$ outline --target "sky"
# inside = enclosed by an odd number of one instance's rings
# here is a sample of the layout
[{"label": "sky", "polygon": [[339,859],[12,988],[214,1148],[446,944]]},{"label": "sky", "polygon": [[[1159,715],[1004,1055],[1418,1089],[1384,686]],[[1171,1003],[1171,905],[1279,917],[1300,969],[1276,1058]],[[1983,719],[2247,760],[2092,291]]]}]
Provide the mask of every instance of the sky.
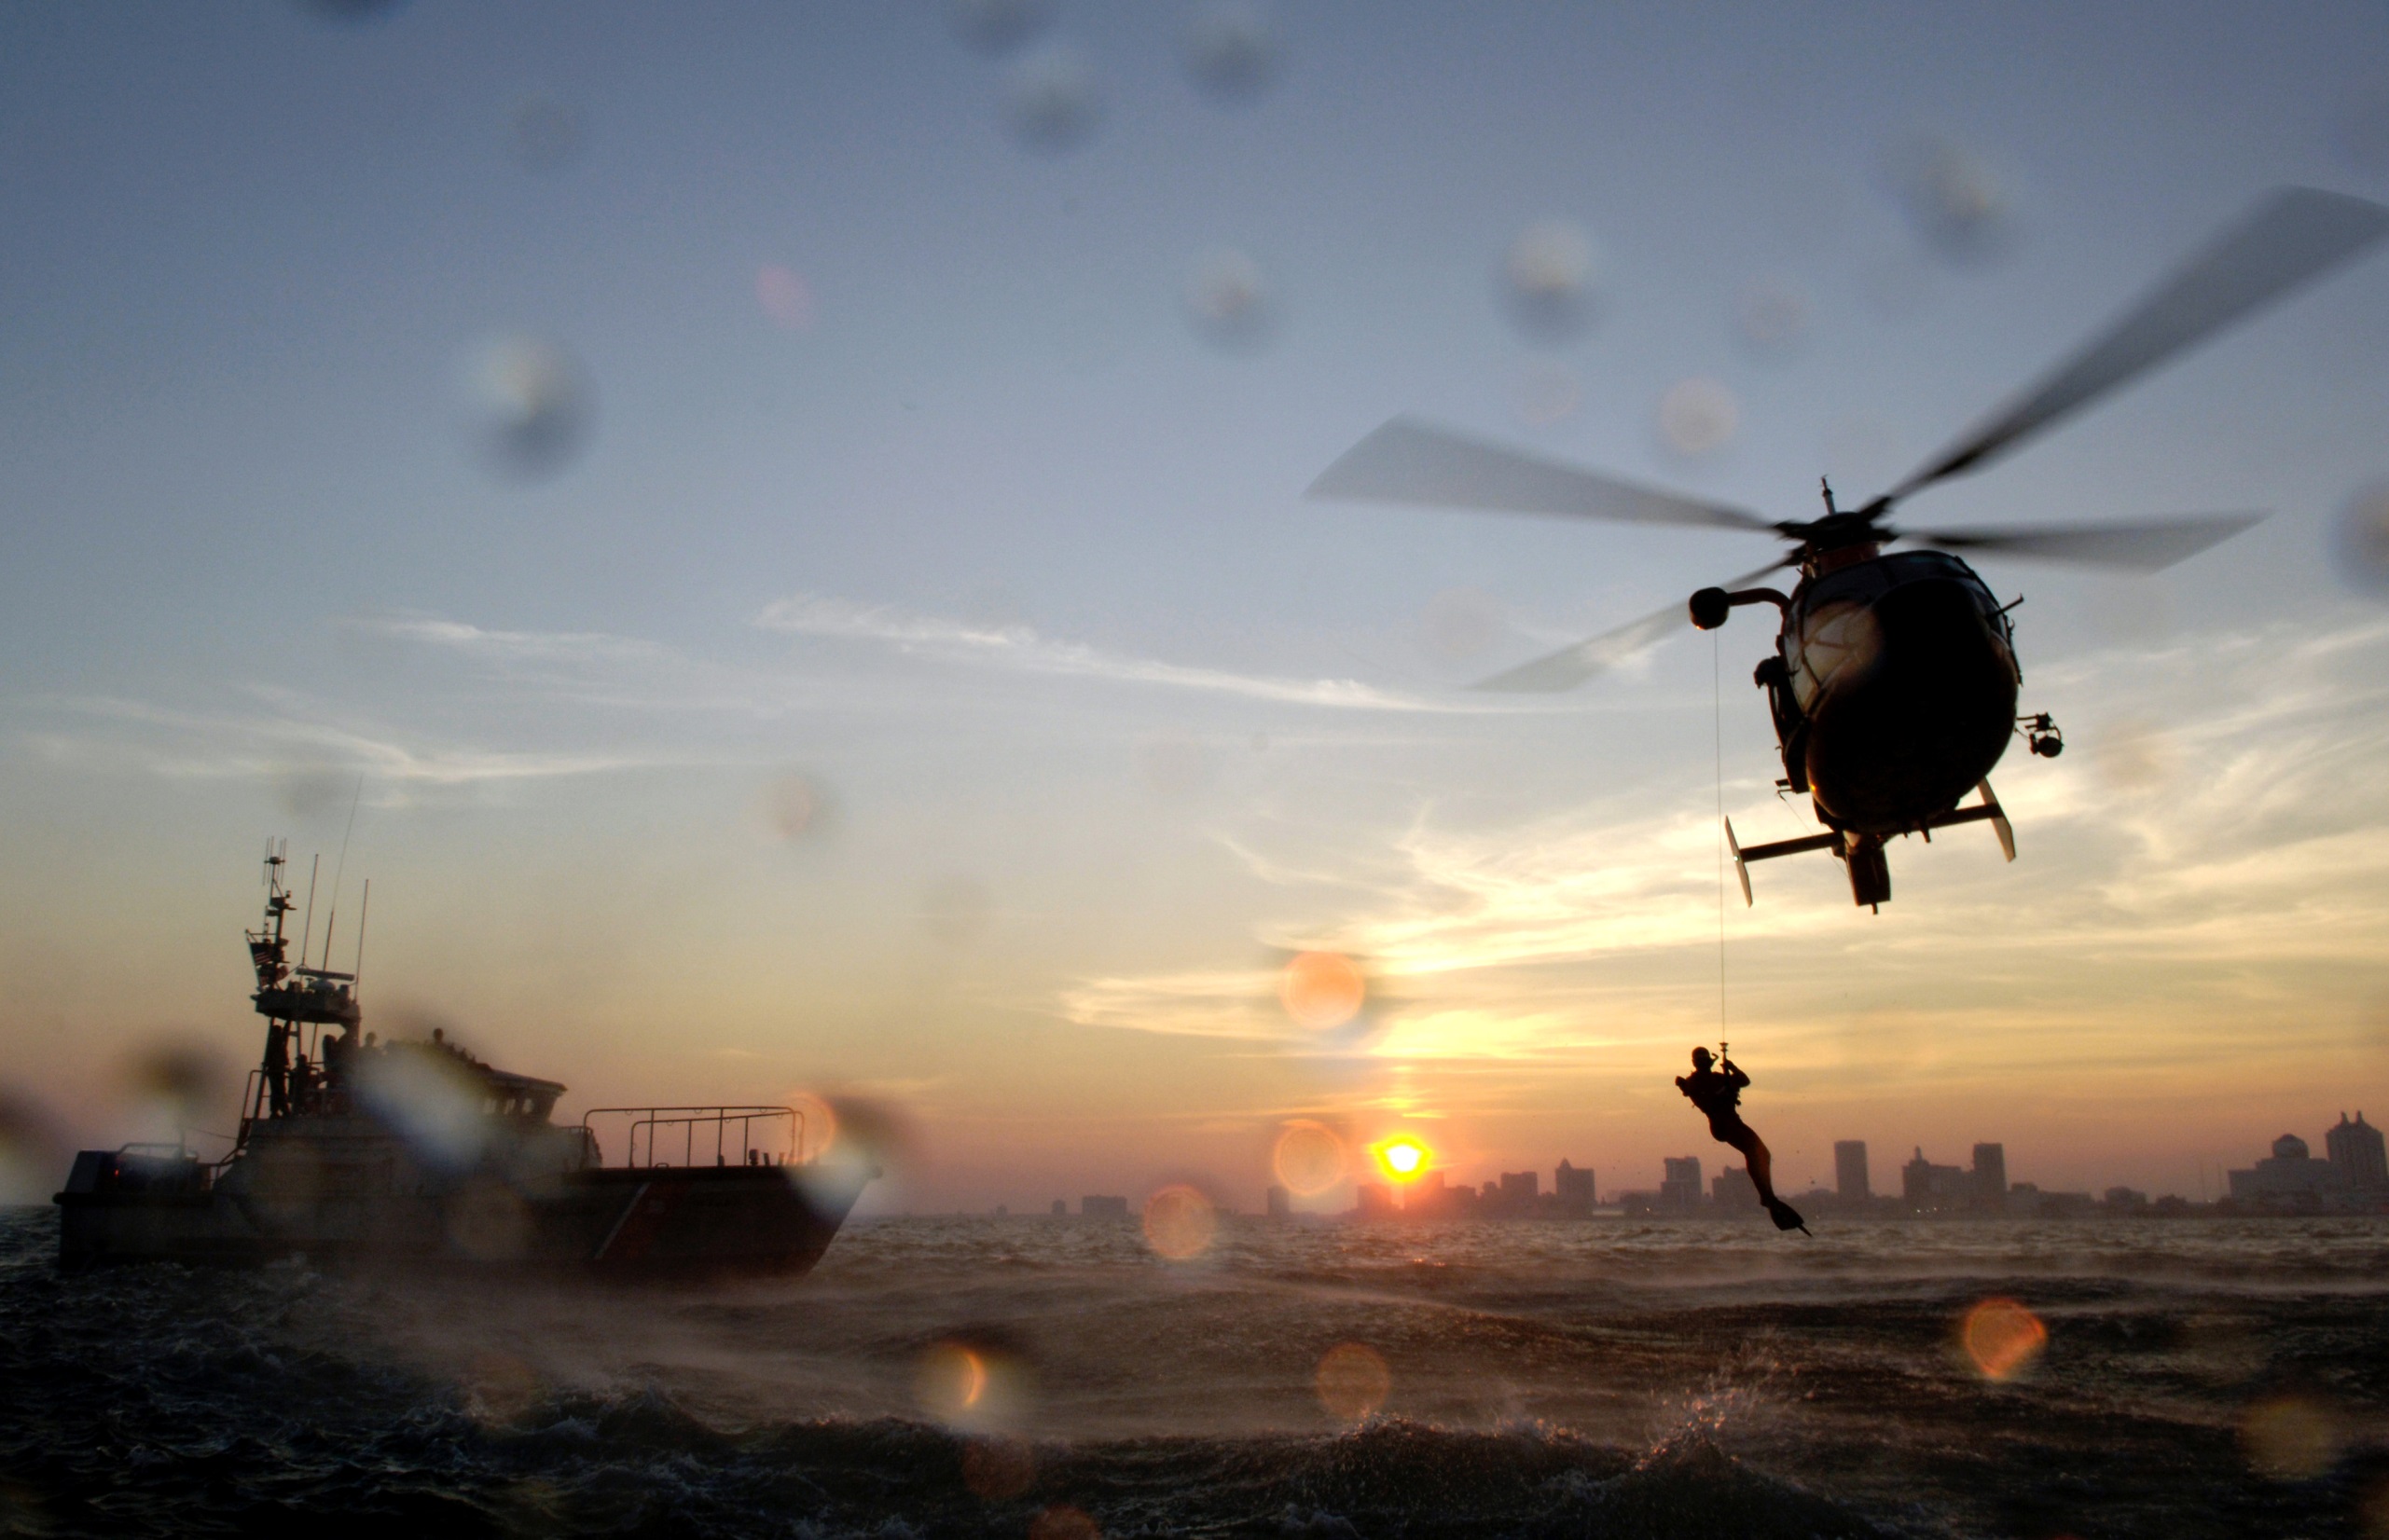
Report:
[{"label": "sky", "polygon": [[[1730,1039],[1788,1188],[1830,1178],[1835,1139],[1869,1140],[1880,1188],[1913,1147],[1946,1163],[1996,1139],[2015,1180],[2209,1194],[2274,1137],[2389,1106],[2389,635],[2379,571],[2333,555],[2389,475],[2389,254],[2374,254],[1903,515],[1916,526],[2269,510],[2258,529],[2153,579],[1980,561],[2016,612],[2025,708],[2056,715],[2067,753],[1998,767],[2019,859],[1977,828],[1893,846],[1894,902],[1868,914],[1826,859],[1772,862],[1723,900],[1719,809],[1747,842],[1805,833],[1748,672],[1773,639],[1747,610],[1559,696],[1485,695],[1466,684],[1766,561],[1759,537],[1305,500],[1319,472],[1396,413],[1788,518],[1878,491],[2058,358],[2271,188],[2295,183],[2389,201],[2389,15],[2377,5],[2003,7],[1316,4],[337,4],[0,10],[0,1077],[19,1128],[8,1180],[46,1197],[36,1138],[112,1144],[156,1129],[138,1066],[173,1043],[220,1066],[194,1123],[220,1131],[262,1040],[241,942],[270,836],[339,908],[338,968],[367,875],[366,1023],[394,1036],[442,1026],[495,1064],[569,1083],[562,1107],[837,1095],[878,1105],[907,1133],[875,1209],[1021,1208],[1185,1180],[1254,1208],[1289,1123],[1424,1138],[1455,1182],[1572,1160],[1609,1191],[1656,1185],[1664,1155],[1725,1161],[1671,1084],[1692,1043]],[[1305,1024],[1282,1002],[1287,958],[1321,948],[1359,960],[1369,1004],[1344,1026]]]}]

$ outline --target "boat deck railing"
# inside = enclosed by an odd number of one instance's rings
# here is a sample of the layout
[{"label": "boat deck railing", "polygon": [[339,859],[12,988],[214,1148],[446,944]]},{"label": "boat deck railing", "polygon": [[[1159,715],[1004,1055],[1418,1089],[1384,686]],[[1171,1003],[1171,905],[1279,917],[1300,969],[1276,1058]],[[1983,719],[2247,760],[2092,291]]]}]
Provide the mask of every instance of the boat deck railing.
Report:
[{"label": "boat deck railing", "polygon": [[599,1128],[620,1131],[628,1167],[649,1168],[710,1164],[716,1166],[803,1164],[808,1158],[806,1116],[794,1107],[767,1106],[592,1107],[579,1124],[593,1164],[605,1165]]}]

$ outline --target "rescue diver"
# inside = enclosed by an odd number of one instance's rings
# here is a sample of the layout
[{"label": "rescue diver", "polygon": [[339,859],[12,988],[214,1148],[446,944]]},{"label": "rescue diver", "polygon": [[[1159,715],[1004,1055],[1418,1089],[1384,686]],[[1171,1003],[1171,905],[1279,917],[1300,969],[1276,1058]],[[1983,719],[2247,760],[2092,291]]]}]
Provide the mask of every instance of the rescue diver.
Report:
[{"label": "rescue diver", "polygon": [[1758,1134],[1741,1118],[1737,1106],[1741,1090],[1750,1084],[1750,1078],[1729,1059],[1715,1058],[1705,1045],[1692,1050],[1693,1074],[1675,1079],[1676,1085],[1705,1116],[1713,1137],[1745,1154],[1747,1171],[1763,1204],[1779,1231],[1797,1228],[1809,1234],[1802,1216],[1776,1195],[1772,1184],[1772,1155]]}]

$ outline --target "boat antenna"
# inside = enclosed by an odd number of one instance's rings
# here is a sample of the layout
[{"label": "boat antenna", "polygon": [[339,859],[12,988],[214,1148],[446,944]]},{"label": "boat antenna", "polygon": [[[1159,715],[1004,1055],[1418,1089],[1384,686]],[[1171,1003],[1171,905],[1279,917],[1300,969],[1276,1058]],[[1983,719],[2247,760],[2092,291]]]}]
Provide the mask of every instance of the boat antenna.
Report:
[{"label": "boat antenna", "polygon": [[345,861],[361,802],[365,776],[360,773],[336,869],[335,885],[327,911],[327,931],[321,967],[327,971],[337,913],[337,901],[344,873]]},{"label": "boat antenna", "polygon": [[304,967],[308,956],[310,941],[311,937],[311,916],[320,866],[320,851],[311,859],[310,887],[299,959],[300,966]]},{"label": "boat antenna", "polygon": [[368,876],[365,882],[360,906],[359,924],[356,952],[352,972],[352,993],[361,991],[361,981],[362,958],[366,924],[369,914],[370,880]]}]

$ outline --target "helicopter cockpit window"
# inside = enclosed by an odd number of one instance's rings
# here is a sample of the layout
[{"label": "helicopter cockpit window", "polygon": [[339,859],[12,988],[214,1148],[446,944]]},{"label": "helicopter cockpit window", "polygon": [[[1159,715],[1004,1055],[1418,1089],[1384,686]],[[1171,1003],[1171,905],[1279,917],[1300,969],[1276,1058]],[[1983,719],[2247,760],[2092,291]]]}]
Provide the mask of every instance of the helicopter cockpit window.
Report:
[{"label": "helicopter cockpit window", "polygon": [[1789,639],[1788,662],[1794,700],[1803,713],[1811,709],[1816,697],[1846,670],[1861,669],[1874,658],[1880,647],[1880,627],[1872,611],[1873,593],[1861,596],[1831,598],[1823,604],[1808,606]]}]

